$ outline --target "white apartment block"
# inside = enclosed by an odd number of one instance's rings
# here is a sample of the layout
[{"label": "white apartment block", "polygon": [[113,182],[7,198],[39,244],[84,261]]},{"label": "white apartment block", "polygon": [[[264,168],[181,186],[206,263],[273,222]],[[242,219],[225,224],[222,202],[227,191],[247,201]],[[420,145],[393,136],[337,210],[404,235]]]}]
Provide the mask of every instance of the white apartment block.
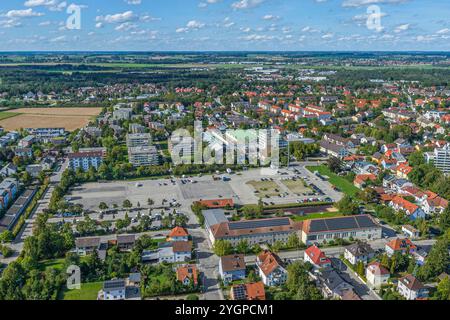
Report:
[{"label": "white apartment block", "polygon": [[82,148],[77,152],[73,152],[68,154],[69,162],[69,166],[72,170],[76,170],[80,168],[84,171],[88,171],[90,167],[94,167],[97,170],[102,163],[104,158],[106,155],[106,148]]},{"label": "white apartment block", "polygon": [[447,174],[450,173],[450,144],[448,144],[442,148],[437,148],[432,152],[426,153],[425,156],[427,163],[428,163],[432,162],[436,168],[440,169],[442,171]]},{"label": "white apartment block", "polygon": [[129,163],[136,167],[142,166],[159,165],[159,159],[157,150],[155,146],[139,146],[137,147],[130,147],[128,150]]},{"label": "white apartment block", "polygon": [[151,145],[152,139],[151,140],[151,135],[148,133],[136,133],[132,134],[128,134],[126,138],[127,147],[130,148],[136,147],[147,146]]}]

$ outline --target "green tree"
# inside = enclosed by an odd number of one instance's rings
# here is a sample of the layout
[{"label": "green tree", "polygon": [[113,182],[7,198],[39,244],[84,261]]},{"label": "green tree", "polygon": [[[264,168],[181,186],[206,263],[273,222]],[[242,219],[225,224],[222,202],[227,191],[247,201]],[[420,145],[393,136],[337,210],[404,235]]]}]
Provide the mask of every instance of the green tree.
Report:
[{"label": "green tree", "polygon": [[228,241],[219,239],[215,241],[213,247],[213,251],[216,255],[220,257],[231,254],[233,250],[231,243]]}]

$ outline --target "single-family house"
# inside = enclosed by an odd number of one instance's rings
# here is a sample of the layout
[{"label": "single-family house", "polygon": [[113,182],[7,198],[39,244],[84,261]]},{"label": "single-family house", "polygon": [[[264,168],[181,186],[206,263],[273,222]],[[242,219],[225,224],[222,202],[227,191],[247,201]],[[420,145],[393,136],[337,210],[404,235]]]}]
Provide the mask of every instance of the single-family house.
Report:
[{"label": "single-family house", "polygon": [[228,283],[236,280],[240,280],[245,279],[246,273],[246,267],[245,258],[243,254],[235,254],[221,257],[219,263],[219,273],[224,283]]},{"label": "single-family house", "polygon": [[284,268],[280,259],[277,255],[267,250],[258,255],[256,263],[260,276],[265,286],[277,286],[282,284],[286,282],[287,278],[287,270]]},{"label": "single-family house", "polygon": [[366,273],[367,285],[371,288],[378,288],[382,285],[387,284],[390,277],[390,275],[389,271],[378,262],[373,262],[368,265],[366,269]]},{"label": "single-family house", "polygon": [[374,257],[375,253],[371,246],[368,243],[364,242],[358,242],[345,247],[344,252],[344,256],[351,264],[355,265],[360,262],[363,262],[364,264],[368,263],[368,261]]},{"label": "single-family house", "polygon": [[429,290],[416,278],[412,275],[406,275],[398,280],[398,284],[397,289],[400,295],[402,295],[405,299],[410,300],[424,299],[428,297]]},{"label": "single-family house", "polygon": [[324,268],[331,267],[331,260],[327,257],[326,256],[324,252],[319,249],[316,245],[313,245],[309,247],[304,251],[304,259],[306,262],[310,262],[314,267],[319,268]]}]

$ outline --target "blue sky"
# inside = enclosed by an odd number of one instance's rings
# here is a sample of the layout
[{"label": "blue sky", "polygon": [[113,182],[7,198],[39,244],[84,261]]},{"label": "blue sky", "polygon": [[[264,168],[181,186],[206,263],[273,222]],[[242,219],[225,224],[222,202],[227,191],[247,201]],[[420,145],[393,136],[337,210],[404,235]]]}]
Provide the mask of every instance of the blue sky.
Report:
[{"label": "blue sky", "polygon": [[[175,50],[335,50],[450,50],[450,0],[79,0],[75,2],[60,0],[0,0],[0,51],[35,50],[45,51],[58,50],[144,51]],[[79,5],[81,29],[68,29],[66,22],[70,15],[66,10]],[[379,17],[380,26],[367,28],[369,5],[374,18]]]}]

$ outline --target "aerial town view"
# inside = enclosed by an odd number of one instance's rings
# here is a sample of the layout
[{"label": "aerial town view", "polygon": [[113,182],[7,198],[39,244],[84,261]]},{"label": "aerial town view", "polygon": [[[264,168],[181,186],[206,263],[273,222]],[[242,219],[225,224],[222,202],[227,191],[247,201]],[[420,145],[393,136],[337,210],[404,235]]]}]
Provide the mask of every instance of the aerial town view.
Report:
[{"label": "aerial town view", "polygon": [[[190,308],[205,301],[240,302],[241,309],[222,312],[274,315],[277,301],[295,305],[299,300],[370,300],[382,304],[384,300],[450,300],[450,36],[449,5],[448,1],[394,0],[117,0],[103,1],[79,0],[77,4],[59,0],[13,0],[0,3],[0,300],[98,300],[139,300],[151,303],[186,301],[181,309],[166,311],[182,315],[209,315],[220,310]],[[248,301],[263,301],[257,310],[243,308]]]}]

